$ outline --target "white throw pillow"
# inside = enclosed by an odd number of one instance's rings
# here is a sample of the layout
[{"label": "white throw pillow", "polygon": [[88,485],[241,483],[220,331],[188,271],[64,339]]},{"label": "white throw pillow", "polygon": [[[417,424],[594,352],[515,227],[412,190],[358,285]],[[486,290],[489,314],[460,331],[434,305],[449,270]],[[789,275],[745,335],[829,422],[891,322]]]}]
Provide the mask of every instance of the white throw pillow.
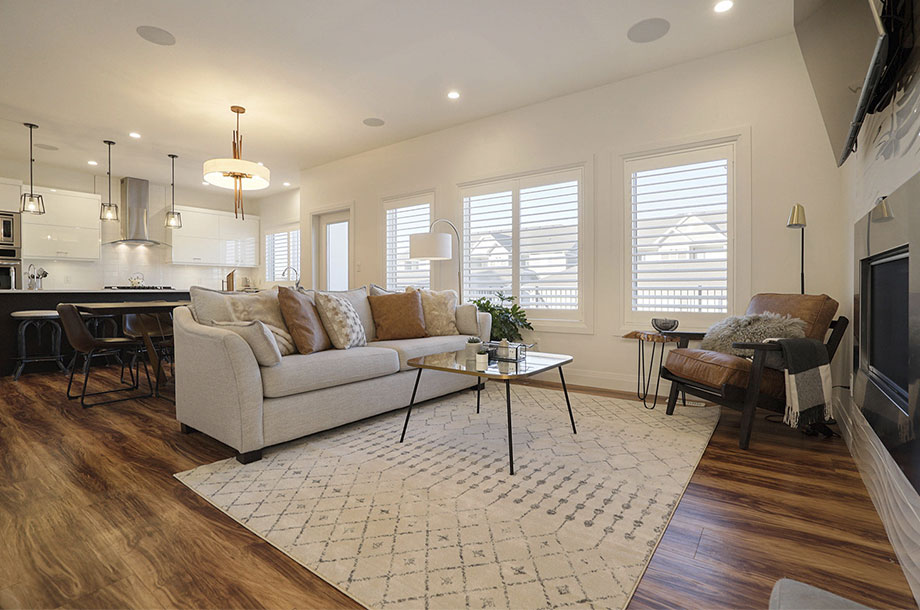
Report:
[{"label": "white throw pillow", "polygon": [[235,333],[245,340],[252,350],[257,361],[260,366],[269,367],[275,366],[281,362],[282,356],[274,335],[265,324],[260,321],[240,322],[224,322],[216,321],[213,325],[219,328],[225,329]]},{"label": "white throw pillow", "polygon": [[212,325],[216,322],[240,322],[259,321],[264,323],[273,334],[282,355],[295,354],[296,348],[282,316],[277,288],[253,293],[226,293],[193,285],[189,291],[197,322],[206,325]]},{"label": "white throw pillow", "polygon": [[315,296],[316,307],[324,327],[334,347],[341,349],[366,345],[367,341],[364,326],[360,317],[352,304],[344,295],[331,293],[317,292]]},{"label": "white throw pillow", "polygon": [[457,307],[456,312],[456,324],[459,334],[471,336],[479,336],[480,330],[478,314],[478,310],[476,306],[470,303],[466,303]]},{"label": "white throw pillow", "polygon": [[[420,289],[421,297],[426,328],[429,336],[460,335],[456,322],[456,314],[458,298],[457,293],[452,290],[437,291],[425,289]],[[407,287],[406,292],[417,291],[415,287]]]}]

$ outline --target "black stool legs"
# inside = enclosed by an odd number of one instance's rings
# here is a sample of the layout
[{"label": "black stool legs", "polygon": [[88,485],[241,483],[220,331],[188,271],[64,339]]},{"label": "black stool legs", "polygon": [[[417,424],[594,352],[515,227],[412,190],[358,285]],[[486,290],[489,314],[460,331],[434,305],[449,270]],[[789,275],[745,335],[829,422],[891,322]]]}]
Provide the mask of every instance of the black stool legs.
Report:
[{"label": "black stool legs", "polygon": [[[51,318],[33,318],[31,319],[23,319],[19,324],[17,333],[18,355],[18,363],[13,375],[14,381],[18,379],[23,371],[26,364],[36,362],[43,362],[50,361],[55,362],[61,371],[67,371],[61,353],[62,331],[59,320]],[[27,354],[27,332],[30,327],[35,327],[40,346],[42,335],[42,329],[47,325],[51,330],[51,353],[37,354]]]}]

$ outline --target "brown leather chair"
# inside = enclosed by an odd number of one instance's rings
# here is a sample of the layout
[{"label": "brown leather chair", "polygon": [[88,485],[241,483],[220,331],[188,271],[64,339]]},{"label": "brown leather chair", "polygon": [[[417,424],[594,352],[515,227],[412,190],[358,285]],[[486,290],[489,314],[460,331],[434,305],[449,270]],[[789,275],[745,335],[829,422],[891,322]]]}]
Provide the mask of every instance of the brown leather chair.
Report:
[{"label": "brown leather chair", "polygon": [[154,350],[157,363],[157,371],[154,393],[159,398],[160,383],[163,378],[162,372],[164,362],[168,362],[170,366],[170,376],[174,375],[172,367],[174,358],[173,324],[171,314],[167,313],[157,313],[155,314],[124,314],[122,324],[124,336],[143,342],[144,330],[149,333]]},{"label": "brown leather chair", "polygon": [[[754,416],[757,406],[779,412],[785,411],[785,383],[783,370],[764,367],[767,353],[780,350],[778,344],[734,344],[735,348],[755,350],[753,360],[713,351],[688,348],[689,341],[702,339],[705,333],[675,331],[663,334],[678,338],[678,347],[670,352],[660,375],[672,382],[666,412],[673,415],[679,393],[687,393],[712,402],[742,411],[739,445],[743,449],[748,449]],[[834,356],[848,325],[847,317],[833,319],[839,304],[827,295],[812,295],[761,293],[751,298],[746,314],[770,312],[796,317],[806,322],[806,336],[826,343],[830,361]]]},{"label": "brown leather chair", "polygon": [[[61,303],[56,307],[61,324],[68,341],[75,351],[74,360],[71,367],[67,393],[68,399],[80,398],[81,405],[85,408],[127,400],[152,396],[152,386],[145,362],[144,367],[150,391],[145,394],[138,394],[92,403],[85,402],[87,397],[139,389],[139,368],[131,372],[131,383],[124,387],[109,390],[87,393],[87,387],[94,356],[112,354],[118,354],[122,363],[126,361],[127,352],[143,349],[143,343],[137,340],[125,337],[95,337],[88,328],[82,316],[74,305]],[[78,354],[83,356],[83,373],[84,377],[81,394],[71,395]]]}]

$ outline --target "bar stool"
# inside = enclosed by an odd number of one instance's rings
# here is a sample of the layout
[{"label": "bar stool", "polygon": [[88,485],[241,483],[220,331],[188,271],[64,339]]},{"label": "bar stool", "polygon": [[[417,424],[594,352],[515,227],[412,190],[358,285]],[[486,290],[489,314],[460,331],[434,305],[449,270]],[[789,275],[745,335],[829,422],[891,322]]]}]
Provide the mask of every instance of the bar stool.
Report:
[{"label": "bar stool", "polygon": [[[61,346],[62,330],[57,312],[53,310],[22,310],[10,313],[12,318],[20,320],[17,333],[18,349],[18,363],[13,376],[14,380],[18,380],[26,364],[36,362],[55,362],[61,371],[66,371],[61,352]],[[50,353],[29,354],[27,350],[27,332],[30,327],[35,327],[38,338],[39,348],[42,342],[42,329],[46,326],[51,328],[51,349]]]}]

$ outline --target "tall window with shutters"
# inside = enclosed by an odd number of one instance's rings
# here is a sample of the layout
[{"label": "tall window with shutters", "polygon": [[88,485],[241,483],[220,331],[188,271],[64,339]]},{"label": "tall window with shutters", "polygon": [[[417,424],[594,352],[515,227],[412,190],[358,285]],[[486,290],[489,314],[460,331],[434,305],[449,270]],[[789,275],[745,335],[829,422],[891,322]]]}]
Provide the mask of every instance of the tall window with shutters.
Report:
[{"label": "tall window with shutters", "polygon": [[386,227],[386,286],[388,290],[402,292],[407,287],[430,288],[430,265],[429,261],[409,259],[409,243],[411,234],[427,232],[431,221],[431,196],[425,196],[394,199],[385,201]]},{"label": "tall window with shutters", "polygon": [[518,297],[521,305],[536,319],[546,318],[575,319],[581,315],[581,240],[583,168],[578,168],[476,185],[462,189],[463,209],[463,236],[464,298],[494,297],[496,291]]},{"label": "tall window with shutters", "polygon": [[625,162],[626,195],[630,210],[627,239],[630,265],[629,311],[644,312],[641,317],[647,318],[649,312],[669,315],[693,322],[703,323],[723,317],[730,310],[731,250],[734,197],[734,148],[732,144],[720,144],[630,159]]},{"label": "tall window with shutters", "polygon": [[287,276],[282,275],[285,269],[289,266],[300,272],[300,229],[291,227],[284,230],[270,231],[265,234],[265,278],[267,282],[275,282],[288,280],[292,281],[298,276],[289,272]]}]

